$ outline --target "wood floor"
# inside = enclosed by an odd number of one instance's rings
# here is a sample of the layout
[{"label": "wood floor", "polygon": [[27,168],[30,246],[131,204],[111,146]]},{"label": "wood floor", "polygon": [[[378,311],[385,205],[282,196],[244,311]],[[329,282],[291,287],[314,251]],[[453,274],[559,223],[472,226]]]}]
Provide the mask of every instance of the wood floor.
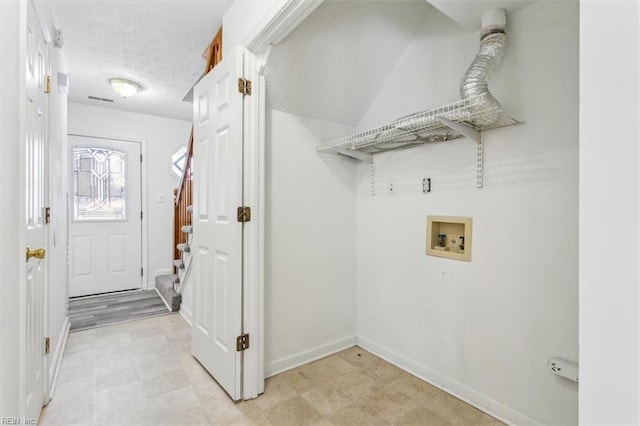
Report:
[{"label": "wood floor", "polygon": [[169,310],[155,290],[137,291],[115,293],[76,299],[71,299],[69,303],[69,310],[70,330],[74,331],[124,322],[136,319],[168,314]]}]

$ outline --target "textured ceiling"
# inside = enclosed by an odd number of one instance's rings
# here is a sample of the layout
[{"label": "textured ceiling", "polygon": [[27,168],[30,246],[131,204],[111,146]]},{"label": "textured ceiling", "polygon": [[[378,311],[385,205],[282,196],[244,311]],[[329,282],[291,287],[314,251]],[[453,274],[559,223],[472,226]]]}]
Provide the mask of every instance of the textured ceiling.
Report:
[{"label": "textured ceiling", "polygon": [[[191,120],[192,105],[182,100],[203,71],[205,64],[201,56],[221,24],[223,15],[233,0],[165,1],[142,0],[132,1],[74,1],[54,0],[54,10],[64,37],[64,50],[69,76],[70,91],[69,100],[80,103],[168,117]],[[108,80],[115,77],[125,78],[138,82],[144,88],[137,95],[124,99],[115,93],[108,84]],[[113,103],[90,100],[88,96],[113,99]]]},{"label": "textured ceiling", "polygon": [[356,125],[370,106],[381,86],[410,42],[419,25],[425,20],[432,8],[425,0],[405,1],[344,1],[326,0],[280,43],[273,48],[267,62],[266,71],[268,103],[271,107],[278,110],[350,125]]}]

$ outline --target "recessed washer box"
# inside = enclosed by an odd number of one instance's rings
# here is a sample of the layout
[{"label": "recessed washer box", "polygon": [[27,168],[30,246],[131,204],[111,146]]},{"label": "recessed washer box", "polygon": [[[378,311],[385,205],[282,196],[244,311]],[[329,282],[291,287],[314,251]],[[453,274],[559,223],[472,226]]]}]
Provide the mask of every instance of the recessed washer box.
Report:
[{"label": "recessed washer box", "polygon": [[442,216],[427,216],[426,254],[429,255],[465,261],[471,261],[472,227],[472,218],[468,217]]}]

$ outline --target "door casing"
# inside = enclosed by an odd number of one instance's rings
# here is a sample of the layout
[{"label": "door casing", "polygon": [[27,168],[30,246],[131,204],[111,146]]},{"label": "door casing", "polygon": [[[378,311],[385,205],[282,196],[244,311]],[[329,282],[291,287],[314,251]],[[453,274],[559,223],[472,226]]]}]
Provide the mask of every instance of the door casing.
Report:
[{"label": "door casing", "polygon": [[[142,210],[142,172],[141,161],[137,155],[141,155],[141,143],[137,141],[108,139],[83,136],[70,134],[68,159],[68,167],[67,171],[70,191],[68,202],[69,215],[67,221],[67,227],[70,238],[68,239],[70,258],[68,275],[69,279],[69,294],[73,295],[71,289],[74,285],[74,275],[72,269],[75,261],[71,238],[76,233],[78,228],[85,228],[93,226],[100,226],[100,222],[109,227],[109,222],[89,221],[85,223],[81,222],[74,222],[73,215],[73,175],[71,158],[74,146],[86,146],[99,148],[106,147],[131,151],[137,151],[127,157],[127,172],[135,170],[139,182],[135,182],[136,177],[127,174],[127,196],[128,204],[127,211],[128,215],[125,222],[134,222],[132,227],[140,226],[140,234],[136,232],[135,239],[130,243],[138,245],[140,251],[133,254],[141,256],[138,260],[133,259],[133,262],[140,262],[134,269],[135,279],[139,279],[139,287],[135,286],[135,289],[141,289],[145,287],[144,276],[138,276],[140,266],[144,270],[142,262],[142,222],[145,216],[139,217]],[[117,289],[101,288],[95,290],[95,294],[102,292],[118,291]],[[132,189],[131,183],[139,183],[139,188]],[[91,234],[95,235],[92,230]]]},{"label": "door casing", "polygon": [[[153,278],[148,269],[148,190],[147,185],[148,181],[147,150],[147,143],[146,139],[138,139],[124,135],[118,136],[106,134],[99,134],[91,132],[82,132],[70,131],[67,136],[77,136],[89,138],[139,143],[143,160],[141,164],[141,205],[143,213],[142,226],[142,266],[143,270],[142,279],[142,289],[147,290],[155,288],[155,283],[149,280]],[[71,220],[70,211],[67,220]],[[69,192],[69,197],[72,195]]]}]

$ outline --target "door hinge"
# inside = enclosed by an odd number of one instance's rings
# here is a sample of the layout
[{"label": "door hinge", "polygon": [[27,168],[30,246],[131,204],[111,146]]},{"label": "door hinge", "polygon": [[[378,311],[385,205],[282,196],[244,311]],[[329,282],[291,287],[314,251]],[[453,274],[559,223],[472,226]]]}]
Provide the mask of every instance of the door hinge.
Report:
[{"label": "door hinge", "polygon": [[44,218],[45,224],[49,224],[50,222],[50,207],[45,207],[44,210]]},{"label": "door hinge", "polygon": [[45,75],[44,88],[44,93],[48,94],[51,93],[51,76],[47,75],[46,77]]},{"label": "door hinge", "polygon": [[142,210],[140,215],[141,221],[143,218],[143,213]]},{"label": "door hinge", "polygon": [[249,334],[244,334],[239,336],[238,336],[236,340],[236,346],[237,352],[240,352],[245,350],[249,348]]},{"label": "door hinge", "polygon": [[251,209],[250,207],[240,206],[237,210],[237,221],[242,223],[251,221]]},{"label": "door hinge", "polygon": [[143,160],[143,156],[144,155],[140,154],[140,161],[142,164]]},{"label": "door hinge", "polygon": [[144,276],[144,270],[145,269],[141,268],[141,277]]},{"label": "door hinge", "polygon": [[45,354],[49,354],[50,352],[50,339],[49,337],[45,337],[44,340],[44,352]]},{"label": "door hinge", "polygon": [[244,95],[251,95],[252,91],[252,85],[251,81],[243,78],[239,78],[238,81],[238,92]]}]

